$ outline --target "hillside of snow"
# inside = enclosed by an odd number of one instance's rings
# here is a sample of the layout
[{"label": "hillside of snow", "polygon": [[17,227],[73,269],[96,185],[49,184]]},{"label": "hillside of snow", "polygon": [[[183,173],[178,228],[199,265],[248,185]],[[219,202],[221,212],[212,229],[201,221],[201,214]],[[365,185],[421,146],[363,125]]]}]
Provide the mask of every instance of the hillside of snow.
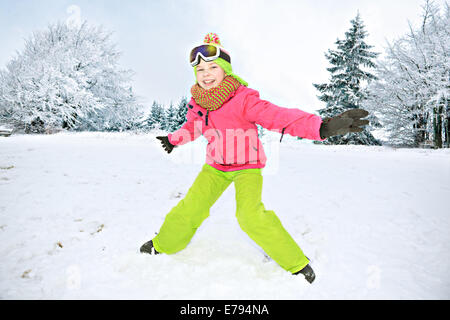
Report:
[{"label": "hillside of snow", "polygon": [[450,299],[450,169],[450,150],[396,149],[385,147],[347,146],[323,146],[285,136],[280,145],[278,135],[266,134],[263,139],[269,163],[263,172],[264,182],[263,201],[267,209],[274,210],[284,225],[310,259],[317,276],[313,284],[307,283],[302,276],[292,276],[263,254],[239,227],[235,217],[234,185],[230,186],[212,208],[210,216],[199,229],[188,247],[177,254],[152,256],[139,254],[139,247],[157,233],[168,211],[185,195],[204,163],[205,143],[202,138],[166,154],[155,138],[155,134],[107,133],[62,133],[51,135],[15,135],[0,138],[0,299]]}]

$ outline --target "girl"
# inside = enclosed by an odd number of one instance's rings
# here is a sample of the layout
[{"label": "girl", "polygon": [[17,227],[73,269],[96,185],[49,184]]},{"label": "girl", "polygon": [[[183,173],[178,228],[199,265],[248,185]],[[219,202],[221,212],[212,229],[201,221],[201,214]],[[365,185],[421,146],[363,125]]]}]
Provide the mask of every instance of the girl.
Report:
[{"label": "girl", "polygon": [[361,125],[369,124],[367,120],[359,120],[369,114],[365,110],[353,109],[333,118],[323,120],[318,116],[295,109],[282,108],[259,98],[259,92],[249,88],[247,82],[232,72],[230,54],[223,48],[216,33],[208,33],[203,44],[194,48],[190,55],[190,62],[194,70],[197,82],[191,89],[192,97],[188,105],[187,120],[180,129],[166,136],[157,137],[169,154],[176,147],[194,140],[202,134],[208,141],[205,164],[185,197],[168,213],[158,234],[140,248],[140,252],[154,254],[162,253],[173,254],[185,248],[201,224],[209,215],[210,208],[230,184],[234,181],[236,193],[236,217],[241,228],[275,261],[283,268],[293,274],[303,274],[308,282],[314,281],[315,275],[307,257],[281,224],[274,211],[267,210],[261,200],[263,178],[260,172],[265,165],[266,159],[263,147],[258,137],[257,124],[269,130],[287,133],[293,136],[322,141],[329,136],[362,131]]}]

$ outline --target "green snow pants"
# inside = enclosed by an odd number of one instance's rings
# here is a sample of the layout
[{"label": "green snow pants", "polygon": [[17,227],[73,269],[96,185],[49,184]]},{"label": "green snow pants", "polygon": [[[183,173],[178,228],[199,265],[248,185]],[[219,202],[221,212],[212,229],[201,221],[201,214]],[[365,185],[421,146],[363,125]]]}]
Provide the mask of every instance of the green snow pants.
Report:
[{"label": "green snow pants", "polygon": [[304,268],[309,262],[300,248],[284,228],[275,213],[270,210],[266,210],[261,200],[263,179],[260,169],[246,169],[237,171],[225,172],[216,169],[206,163],[186,195],[167,215],[159,232],[153,240],[154,247],[159,252],[169,254],[175,253],[185,248],[201,224],[209,215],[209,210],[230,184],[234,181],[236,193],[236,216],[241,229],[254,241],[276,262],[287,271],[294,273]]}]

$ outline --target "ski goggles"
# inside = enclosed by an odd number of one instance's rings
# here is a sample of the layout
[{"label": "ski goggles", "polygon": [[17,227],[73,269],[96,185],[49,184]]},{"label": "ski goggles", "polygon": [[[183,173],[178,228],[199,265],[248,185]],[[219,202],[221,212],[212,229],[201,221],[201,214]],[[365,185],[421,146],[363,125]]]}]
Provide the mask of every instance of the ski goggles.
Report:
[{"label": "ski goggles", "polygon": [[200,58],[207,62],[212,61],[218,58],[222,58],[229,63],[231,63],[231,59],[228,53],[227,53],[222,49],[218,47],[211,45],[204,45],[198,46],[193,49],[190,54],[190,63],[193,68],[200,63]]}]

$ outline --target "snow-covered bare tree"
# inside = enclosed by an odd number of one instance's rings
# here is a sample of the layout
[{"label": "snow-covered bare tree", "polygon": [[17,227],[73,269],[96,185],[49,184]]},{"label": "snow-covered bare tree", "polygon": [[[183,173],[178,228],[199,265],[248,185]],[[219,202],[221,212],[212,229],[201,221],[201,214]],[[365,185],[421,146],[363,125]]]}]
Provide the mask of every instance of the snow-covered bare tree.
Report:
[{"label": "snow-covered bare tree", "polygon": [[92,26],[85,22],[78,26],[69,25],[60,22],[49,26],[44,30],[35,32],[25,41],[25,48],[8,63],[5,70],[0,70],[0,121],[12,124],[18,129],[39,132],[47,128],[63,128],[75,130],[124,130],[129,128],[140,113],[140,107],[131,86],[132,71],[119,68],[120,54],[112,40],[110,32],[105,31],[103,27]]},{"label": "snow-covered bare tree", "polygon": [[426,0],[423,6],[423,18],[420,26],[410,26],[410,32],[392,43],[388,43],[386,56],[383,60],[378,62],[377,75],[378,80],[371,83],[369,87],[370,95],[364,106],[377,115],[388,134],[390,143],[416,147],[428,144],[438,148],[445,146],[450,147],[450,16],[450,10],[447,3],[442,11],[433,1]]},{"label": "snow-covered bare tree", "polygon": [[[329,83],[319,84],[314,84],[315,88],[321,92],[319,99],[327,104],[324,109],[319,110],[319,114],[323,117],[332,117],[350,109],[358,108],[362,107],[362,103],[366,98],[365,87],[369,81],[375,79],[375,76],[368,71],[376,65],[372,60],[378,56],[378,53],[371,51],[372,46],[368,45],[364,40],[368,34],[365,30],[365,27],[359,13],[358,13],[355,19],[351,20],[351,27],[345,34],[345,40],[336,40],[337,50],[329,50],[325,55],[331,65],[327,70],[332,74]],[[378,140],[373,137],[368,128],[365,128],[363,132],[357,133],[350,133],[343,136],[337,136],[331,137],[324,142],[326,144],[353,144],[376,145],[380,144]]]}]

